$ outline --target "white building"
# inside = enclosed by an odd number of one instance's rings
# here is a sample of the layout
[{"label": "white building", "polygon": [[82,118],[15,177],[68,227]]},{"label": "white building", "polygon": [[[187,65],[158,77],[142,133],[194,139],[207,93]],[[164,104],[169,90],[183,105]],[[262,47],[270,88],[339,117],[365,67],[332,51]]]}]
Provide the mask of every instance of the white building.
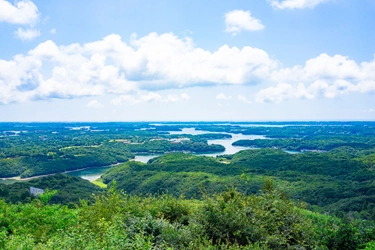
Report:
[{"label": "white building", "polygon": [[34,196],[37,196],[44,193],[44,190],[42,189],[36,188],[34,187],[30,187],[30,194]]}]

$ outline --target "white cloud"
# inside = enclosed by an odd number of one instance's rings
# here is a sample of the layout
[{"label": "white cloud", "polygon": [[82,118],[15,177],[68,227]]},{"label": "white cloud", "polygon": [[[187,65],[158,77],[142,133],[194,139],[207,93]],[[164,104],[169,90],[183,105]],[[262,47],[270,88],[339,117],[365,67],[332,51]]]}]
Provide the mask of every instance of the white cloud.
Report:
[{"label": "white cloud", "polygon": [[170,33],[159,35],[154,32],[144,37],[139,38],[132,36],[130,44],[124,43],[119,35],[110,35],[101,40],[81,45],[73,44],[66,46],[58,46],[52,41],[43,42],[25,55],[17,55],[10,61],[0,60],[0,104],[46,98],[72,98],[82,96],[93,96],[102,95],[106,93],[124,95],[140,90],[153,90],[169,88],[180,88],[203,84],[245,84],[253,81],[267,78],[272,70],[277,68],[278,63],[270,58],[267,53],[263,50],[246,46],[241,49],[224,45],[216,51],[211,52],[195,47],[193,41],[189,38],[181,39]]},{"label": "white cloud", "polygon": [[227,96],[223,93],[221,93],[217,95],[216,98],[216,99],[221,100],[228,100],[232,99],[232,96]]},{"label": "white cloud", "polygon": [[56,29],[54,28],[49,31],[51,34],[56,34]]},{"label": "white cloud", "polygon": [[29,28],[26,29],[22,28],[18,28],[14,33],[16,37],[22,40],[31,40],[39,36],[40,36],[40,31],[31,27],[39,21],[39,13],[37,8],[35,4],[30,0],[16,1],[14,5],[9,2],[4,0],[0,0],[0,22],[5,22],[13,24],[25,25],[29,25]]},{"label": "white cloud", "polygon": [[140,95],[138,97],[131,95],[122,95],[114,99],[113,99],[111,103],[115,105],[132,104],[146,103],[151,102],[157,102],[162,100],[162,98],[158,93],[150,92],[149,93]]},{"label": "white cloud", "polygon": [[264,29],[264,26],[259,19],[252,17],[250,11],[237,10],[233,10],[225,14],[225,19],[226,27],[225,31],[233,34],[234,35],[238,33],[242,30],[255,31]]},{"label": "white cloud", "polygon": [[359,92],[363,93],[368,92],[375,92],[375,80],[367,85],[361,84],[363,83],[356,84],[343,80],[336,80],[331,83],[324,81],[320,80],[316,81],[307,87],[301,83],[294,85],[291,84],[281,83],[273,87],[267,88],[258,92],[256,98],[256,102],[274,102],[278,103],[290,99],[305,99],[326,98],[330,98],[330,99],[353,92]]},{"label": "white cloud", "polygon": [[279,103],[282,101],[290,99],[303,99],[305,98],[310,99],[314,97],[308,94],[308,92],[303,84],[298,84],[297,86],[293,86],[289,84],[281,83],[274,87],[270,87],[261,91],[257,93],[256,100],[258,102],[272,102]]},{"label": "white cloud", "polygon": [[87,103],[86,107],[93,108],[99,108],[104,106],[102,105],[96,100],[93,100],[91,101],[88,103]]},{"label": "white cloud", "polygon": [[28,0],[20,1],[16,1],[15,5],[13,5],[9,2],[4,0],[0,0],[0,22],[6,22],[14,24],[31,25],[35,24],[38,20],[39,18],[39,14],[38,10],[36,6],[33,2]]},{"label": "white cloud", "polygon": [[272,73],[272,77],[275,81],[279,80],[284,81],[314,81],[322,79],[353,79],[358,81],[368,79],[375,79],[375,72],[373,71],[375,68],[375,61],[362,63],[359,65],[353,60],[351,60],[347,57],[339,55],[330,56],[324,53],[315,58],[309,59],[306,63],[304,67],[300,66],[295,66],[292,68],[287,68],[281,69]]},{"label": "white cloud", "polygon": [[39,36],[40,36],[40,31],[36,29],[26,29],[18,28],[15,32],[16,37],[22,40],[31,40]]},{"label": "white cloud", "polygon": [[305,66],[298,65],[291,68],[282,68],[271,73],[270,79],[278,85],[259,91],[256,98],[258,102],[280,102],[289,99],[300,99],[329,98],[333,98],[353,92],[368,93],[375,93],[375,59],[369,62],[363,62],[359,64],[345,56],[339,55],[330,56],[326,54],[322,54],[305,62]]},{"label": "white cloud", "polygon": [[238,95],[237,98],[238,100],[244,103],[248,104],[252,104],[252,102],[246,98],[246,97],[242,95]]},{"label": "white cloud", "polygon": [[[216,51],[212,53],[199,48],[195,48],[192,39],[179,39],[172,34],[166,34],[158,35],[154,32],[142,38],[132,40],[132,45],[137,48],[134,59],[139,63],[134,71],[141,69],[145,81],[140,83],[145,87],[148,85],[163,87],[173,84],[179,87],[201,83],[230,84],[243,84],[254,78],[261,78],[267,75],[270,68],[274,67],[275,62],[269,58],[268,54],[262,50],[246,46],[241,49],[225,45],[221,47]],[[133,69],[135,63],[131,62]],[[150,79],[148,82],[146,76]]]},{"label": "white cloud", "polygon": [[[77,44],[58,46],[51,40],[42,43],[24,55],[16,55],[10,60],[0,60],[0,104],[15,102],[23,102],[35,99],[62,98],[70,98],[111,94],[122,96],[119,100],[124,102],[137,103],[162,100],[170,102],[189,99],[188,94],[171,95],[164,98],[151,94],[134,98],[134,93],[164,89],[184,88],[197,85],[244,84],[266,81],[273,86],[259,92],[255,99],[260,102],[280,102],[284,100],[296,98],[333,98],[353,92],[368,93],[375,92],[375,60],[359,63],[341,55],[330,56],[326,54],[307,60],[304,66],[299,65],[289,68],[282,68],[276,60],[271,59],[265,51],[247,46],[240,48],[224,45],[214,52],[207,51],[195,46],[190,38],[181,39],[170,33],[160,35],[153,33],[140,38],[133,35],[129,44],[123,42],[119,35],[110,35],[101,40],[81,45]],[[216,97],[224,99],[229,98],[222,93]]]},{"label": "white cloud", "polygon": [[191,98],[186,94],[176,95],[172,95],[170,94],[165,97],[164,97],[157,93],[153,92],[149,92],[144,94],[140,92],[136,93],[132,94],[134,95],[122,95],[113,99],[111,102],[114,105],[120,106],[121,105],[130,104],[135,105],[133,104],[150,103],[157,103],[155,102],[164,103],[172,103],[177,102],[182,100],[185,101]]},{"label": "white cloud", "polygon": [[269,1],[272,7],[280,9],[296,9],[309,8],[313,8],[317,5],[324,2],[329,1],[327,0],[282,0],[281,2],[278,0],[273,0]]}]

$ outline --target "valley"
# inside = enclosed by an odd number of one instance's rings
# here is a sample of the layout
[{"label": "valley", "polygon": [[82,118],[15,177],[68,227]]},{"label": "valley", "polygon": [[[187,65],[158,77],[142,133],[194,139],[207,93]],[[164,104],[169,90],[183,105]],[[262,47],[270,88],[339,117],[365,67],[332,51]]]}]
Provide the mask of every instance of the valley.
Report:
[{"label": "valley", "polygon": [[[248,199],[277,193],[277,199],[286,199],[300,209],[302,214],[315,213],[314,226],[322,227],[320,215],[325,217],[337,231],[349,225],[356,230],[375,232],[375,122],[330,122],[212,123],[189,123],[0,123],[0,174],[2,178],[0,185],[0,198],[11,204],[37,202],[38,198],[31,195],[28,190],[30,186],[55,191],[46,204],[73,208],[85,201],[96,205],[99,197],[109,197],[112,189],[134,199],[171,199],[178,204],[189,204],[199,209],[208,205],[216,197],[230,193]],[[367,234],[356,235],[359,243],[374,240]],[[187,216],[191,219],[196,216],[187,211]]]}]

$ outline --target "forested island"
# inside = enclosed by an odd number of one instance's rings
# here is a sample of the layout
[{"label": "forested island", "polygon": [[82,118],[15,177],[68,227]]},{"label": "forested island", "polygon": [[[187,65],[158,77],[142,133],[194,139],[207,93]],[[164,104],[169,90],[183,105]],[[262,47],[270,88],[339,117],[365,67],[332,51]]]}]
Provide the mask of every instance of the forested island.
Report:
[{"label": "forested island", "polygon": [[[226,122],[152,123],[140,122],[136,123],[0,123],[0,178],[13,178],[11,184],[0,184],[0,249],[65,249],[69,248],[112,249],[206,249],[211,247],[224,249],[375,249],[375,122]],[[73,170],[110,165],[107,171],[94,184],[80,178],[61,174]],[[139,154],[156,154],[146,163],[132,160]],[[226,146],[223,142],[231,140],[238,151],[232,154],[225,154]],[[47,192],[39,196],[32,196],[29,191],[30,186],[40,188]],[[29,180],[22,179],[41,175],[50,175]],[[240,135],[249,139],[234,140]]]}]

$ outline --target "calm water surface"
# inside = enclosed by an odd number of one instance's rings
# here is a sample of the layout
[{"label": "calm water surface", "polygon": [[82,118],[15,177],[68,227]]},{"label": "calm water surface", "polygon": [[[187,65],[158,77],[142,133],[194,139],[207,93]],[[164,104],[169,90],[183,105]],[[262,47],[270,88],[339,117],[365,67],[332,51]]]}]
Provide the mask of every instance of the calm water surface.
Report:
[{"label": "calm water surface", "polygon": [[[183,128],[182,131],[169,131],[170,134],[183,134],[196,135],[213,133],[228,134],[232,136],[232,138],[226,139],[208,140],[208,144],[217,144],[221,145],[225,147],[225,151],[219,153],[199,154],[194,155],[202,155],[215,157],[221,155],[230,154],[234,154],[242,150],[250,149],[246,147],[233,146],[232,143],[238,140],[240,140],[269,139],[262,135],[248,135],[228,133],[216,132],[205,131],[199,130],[195,130],[195,128]],[[91,181],[93,181],[101,177],[102,174],[112,166],[104,166],[102,167],[90,168],[82,170],[74,171],[67,173],[72,176],[76,176]],[[136,155],[134,160],[146,163],[151,159],[160,156],[160,154],[149,154],[147,155]],[[297,153],[299,152],[287,151],[285,152],[292,153]],[[13,183],[13,180],[6,180]],[[1,179],[0,183],[4,183]]]},{"label": "calm water surface", "polygon": [[101,177],[102,174],[112,166],[104,166],[102,167],[89,168],[87,169],[69,172],[66,174],[73,176],[80,177],[83,179],[88,180],[91,182]]},{"label": "calm water surface", "polygon": [[[91,182],[101,177],[102,174],[110,168],[113,166],[102,166],[104,167],[100,167],[90,168],[82,170],[74,171],[67,173],[68,175],[80,177],[83,179],[85,179],[91,181]],[[135,161],[139,161],[145,163],[147,163],[149,159],[150,159],[160,156],[158,155],[136,155],[134,159]]]},{"label": "calm water surface", "polygon": [[244,140],[265,139],[269,139],[262,135],[247,135],[230,133],[220,132],[212,132],[199,130],[195,130],[195,128],[185,128],[181,130],[183,131],[170,131],[170,134],[185,134],[196,135],[213,133],[228,134],[232,136],[232,138],[224,139],[212,140],[208,140],[208,144],[217,144],[221,145],[225,147],[225,151],[219,153],[199,154],[195,154],[198,155],[202,155],[215,157],[221,155],[230,154],[234,154],[242,150],[250,149],[247,147],[233,146],[232,143],[239,140]]}]

